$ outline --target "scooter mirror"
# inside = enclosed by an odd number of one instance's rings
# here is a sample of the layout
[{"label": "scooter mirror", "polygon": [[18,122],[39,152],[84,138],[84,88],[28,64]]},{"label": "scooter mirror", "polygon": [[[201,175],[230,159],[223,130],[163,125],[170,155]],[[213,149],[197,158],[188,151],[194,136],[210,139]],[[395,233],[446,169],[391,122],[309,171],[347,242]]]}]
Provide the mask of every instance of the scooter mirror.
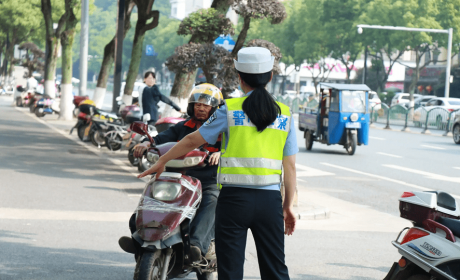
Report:
[{"label": "scooter mirror", "polygon": [[154,141],[147,131],[149,131],[148,124],[146,124],[140,121],[135,121],[130,125],[130,129],[136,133],[142,135],[143,135],[149,138],[150,143],[154,143]]}]

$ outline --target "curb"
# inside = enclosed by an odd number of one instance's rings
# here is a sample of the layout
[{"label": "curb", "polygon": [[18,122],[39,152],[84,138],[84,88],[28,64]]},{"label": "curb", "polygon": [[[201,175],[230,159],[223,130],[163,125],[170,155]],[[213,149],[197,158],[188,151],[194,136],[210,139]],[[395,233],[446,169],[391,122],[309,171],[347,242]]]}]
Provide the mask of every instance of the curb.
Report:
[{"label": "curb", "polygon": [[316,208],[311,210],[298,213],[296,213],[297,216],[299,220],[312,220],[329,219],[330,217],[330,210],[327,208]]}]

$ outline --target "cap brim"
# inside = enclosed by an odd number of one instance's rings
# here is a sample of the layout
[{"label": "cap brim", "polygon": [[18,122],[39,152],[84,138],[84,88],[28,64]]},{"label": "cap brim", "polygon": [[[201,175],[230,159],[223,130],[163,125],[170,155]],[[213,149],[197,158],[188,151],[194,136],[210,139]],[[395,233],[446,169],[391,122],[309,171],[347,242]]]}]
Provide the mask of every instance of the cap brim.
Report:
[{"label": "cap brim", "polygon": [[272,56],[270,61],[263,62],[259,63],[245,63],[239,62],[234,59],[234,64],[237,71],[250,74],[257,74],[266,73],[272,70],[273,69],[274,61],[274,57]]}]

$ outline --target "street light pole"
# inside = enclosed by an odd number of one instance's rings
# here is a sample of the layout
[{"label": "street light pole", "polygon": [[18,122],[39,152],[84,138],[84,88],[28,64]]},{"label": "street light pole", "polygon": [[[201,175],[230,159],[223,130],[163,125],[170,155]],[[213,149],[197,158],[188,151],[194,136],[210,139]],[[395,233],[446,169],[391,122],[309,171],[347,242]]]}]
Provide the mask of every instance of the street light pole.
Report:
[{"label": "street light pole", "polygon": [[87,75],[88,53],[88,41],[89,19],[89,0],[82,0],[81,17],[81,23],[80,46],[80,79],[79,90],[79,94],[81,97],[85,91],[86,94],[87,84]]},{"label": "street light pole", "polygon": [[389,26],[371,25],[367,25],[361,24],[357,25],[358,33],[361,34],[363,28],[376,29],[394,30],[399,31],[409,31],[422,32],[441,33],[448,34],[447,62],[446,69],[445,93],[445,98],[449,98],[450,82],[450,78],[451,58],[452,42],[452,38],[453,28],[446,29],[448,30],[442,29],[434,29],[418,28],[414,28]]}]

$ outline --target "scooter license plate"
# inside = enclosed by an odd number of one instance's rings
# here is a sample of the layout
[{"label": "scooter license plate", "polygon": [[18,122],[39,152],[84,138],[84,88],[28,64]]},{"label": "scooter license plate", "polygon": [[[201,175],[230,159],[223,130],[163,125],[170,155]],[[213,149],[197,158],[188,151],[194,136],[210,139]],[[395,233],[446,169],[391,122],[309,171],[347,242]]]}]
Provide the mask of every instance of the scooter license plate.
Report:
[{"label": "scooter license plate", "polygon": [[361,123],[357,122],[350,122],[346,123],[346,128],[354,128],[358,129],[361,128]]}]

